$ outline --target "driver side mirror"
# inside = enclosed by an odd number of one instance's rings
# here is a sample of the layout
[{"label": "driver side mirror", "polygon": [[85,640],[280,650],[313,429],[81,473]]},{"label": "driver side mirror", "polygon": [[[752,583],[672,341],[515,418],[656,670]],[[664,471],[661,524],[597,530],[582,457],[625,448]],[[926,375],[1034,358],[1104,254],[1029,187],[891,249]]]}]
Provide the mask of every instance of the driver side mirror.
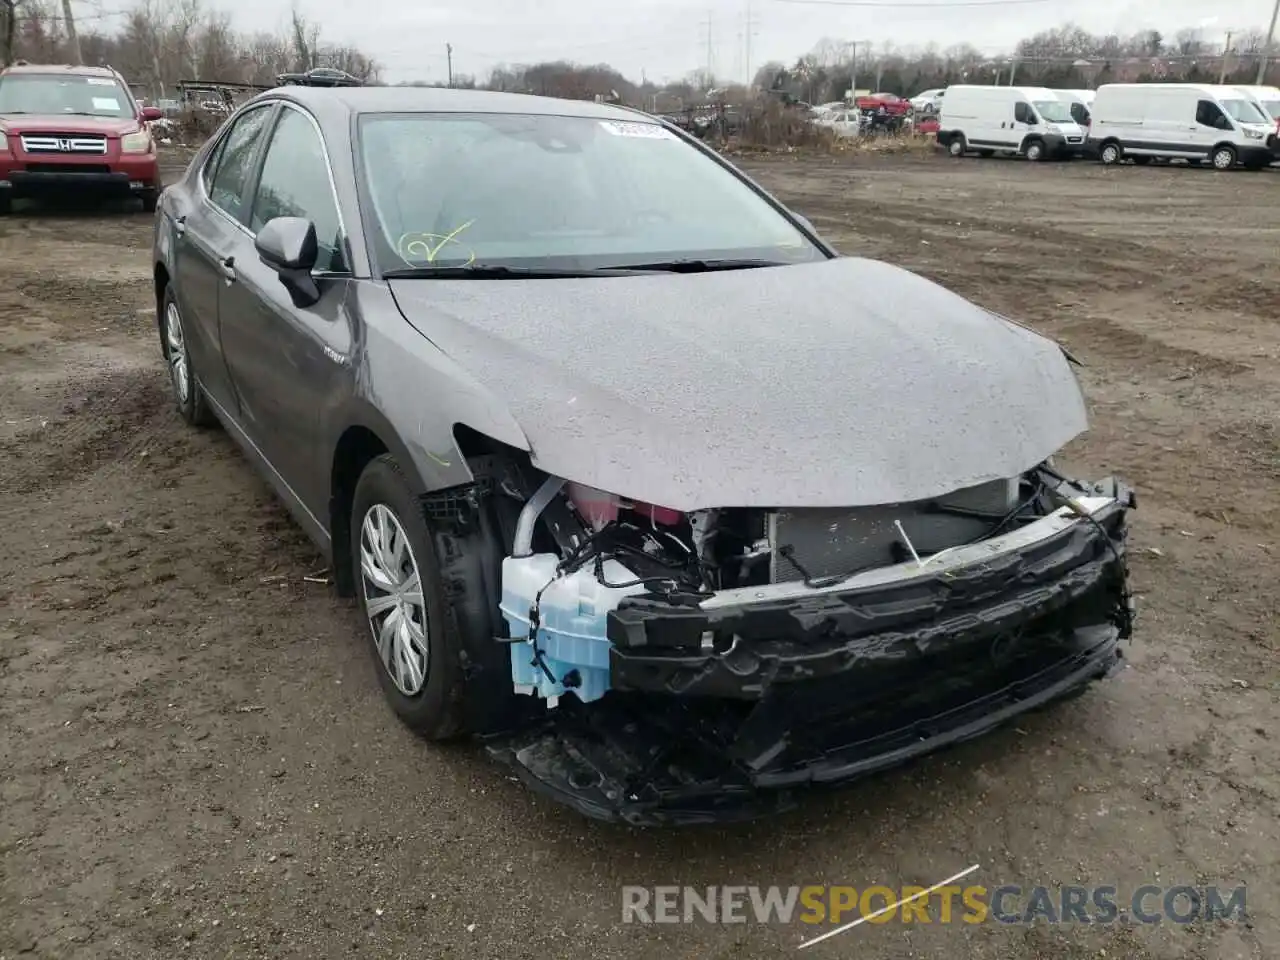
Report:
[{"label": "driver side mirror", "polygon": [[140,119],[144,122],[152,122],[163,118],[164,113],[160,108],[153,106],[143,106],[140,111]]},{"label": "driver side mirror", "polygon": [[267,222],[259,232],[255,240],[255,247],[262,261],[277,272],[282,283],[290,293],[295,306],[302,307],[310,306],[319,300],[320,292],[312,273],[318,258],[318,246],[314,222],[298,217],[277,217]]}]

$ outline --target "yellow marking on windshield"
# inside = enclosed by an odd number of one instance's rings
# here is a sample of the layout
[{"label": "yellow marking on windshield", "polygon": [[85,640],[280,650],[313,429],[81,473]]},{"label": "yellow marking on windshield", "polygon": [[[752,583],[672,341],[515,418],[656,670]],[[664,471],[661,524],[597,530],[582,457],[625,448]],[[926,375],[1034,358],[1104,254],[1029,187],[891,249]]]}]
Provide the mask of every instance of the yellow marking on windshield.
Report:
[{"label": "yellow marking on windshield", "polygon": [[[449,244],[457,242],[456,237],[473,224],[475,220],[470,220],[444,235],[432,233],[406,233],[401,236],[397,244],[397,251],[404,261],[416,260],[433,263],[443,248]],[[475,251],[470,251],[465,266],[475,261]]]}]

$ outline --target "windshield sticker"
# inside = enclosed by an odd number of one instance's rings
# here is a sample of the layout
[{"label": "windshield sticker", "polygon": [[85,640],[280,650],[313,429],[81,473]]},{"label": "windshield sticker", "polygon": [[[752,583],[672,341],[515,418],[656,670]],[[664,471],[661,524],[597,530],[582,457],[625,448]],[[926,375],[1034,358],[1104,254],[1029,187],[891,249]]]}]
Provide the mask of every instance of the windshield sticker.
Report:
[{"label": "windshield sticker", "polygon": [[603,121],[599,125],[607,132],[615,136],[670,140],[675,138],[671,132],[660,126],[654,124],[639,122]]},{"label": "windshield sticker", "polygon": [[91,85],[102,86],[115,86],[115,80],[108,78],[97,78],[92,77],[86,78],[86,82]]},{"label": "windshield sticker", "polygon": [[107,97],[93,97],[92,102],[94,110],[120,112],[120,105],[118,99]]}]

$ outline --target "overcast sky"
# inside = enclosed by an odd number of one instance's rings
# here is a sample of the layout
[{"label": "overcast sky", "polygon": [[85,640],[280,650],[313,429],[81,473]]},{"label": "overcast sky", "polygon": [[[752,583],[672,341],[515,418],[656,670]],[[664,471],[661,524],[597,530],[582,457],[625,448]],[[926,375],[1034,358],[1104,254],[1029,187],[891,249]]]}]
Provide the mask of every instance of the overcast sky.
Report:
[{"label": "overcast sky", "polygon": [[[744,25],[749,7],[746,0],[632,0],[624,3],[583,0],[437,0],[419,4],[395,0],[299,0],[304,13],[321,23],[323,39],[353,43],[383,63],[387,81],[444,79],[446,71],[445,44],[452,43],[454,72],[483,77],[494,65],[564,58],[584,63],[608,62],[632,79],[673,80],[706,64],[707,17],[711,18],[715,73],[740,79],[745,71]],[[811,49],[819,39],[891,41],[900,46],[968,42],[991,54],[1010,49],[1021,37],[1071,20],[1094,32],[1125,34],[1154,27],[1171,36],[1181,28],[1202,26],[1205,40],[1222,43],[1228,30],[1266,29],[1274,0],[1003,0],[1003,5],[977,6],[990,0],[936,0],[926,7],[916,0],[872,6],[846,6],[764,0],[751,0],[749,9],[754,23],[750,60],[753,70],[769,59],[789,61]],[[283,28],[290,7],[286,0],[211,0],[210,5],[229,9],[238,28],[246,30]]]}]

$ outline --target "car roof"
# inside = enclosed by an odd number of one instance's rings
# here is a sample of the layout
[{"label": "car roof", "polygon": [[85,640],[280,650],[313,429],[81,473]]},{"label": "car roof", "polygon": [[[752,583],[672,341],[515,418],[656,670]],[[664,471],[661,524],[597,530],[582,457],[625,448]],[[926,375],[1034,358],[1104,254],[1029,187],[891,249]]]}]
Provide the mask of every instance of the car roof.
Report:
[{"label": "car roof", "polygon": [[307,108],[324,124],[346,122],[352,114],[433,112],[442,113],[504,113],[551,116],[569,116],[596,119],[629,120],[646,119],[655,123],[660,121],[640,112],[609,104],[503,92],[407,86],[315,87],[289,85],[278,87],[259,96],[263,97],[291,100]]},{"label": "car roof", "polygon": [[118,75],[111,68],[105,67],[62,64],[44,64],[18,63],[0,69],[0,74],[62,74],[74,76],[97,77],[116,79]]}]

